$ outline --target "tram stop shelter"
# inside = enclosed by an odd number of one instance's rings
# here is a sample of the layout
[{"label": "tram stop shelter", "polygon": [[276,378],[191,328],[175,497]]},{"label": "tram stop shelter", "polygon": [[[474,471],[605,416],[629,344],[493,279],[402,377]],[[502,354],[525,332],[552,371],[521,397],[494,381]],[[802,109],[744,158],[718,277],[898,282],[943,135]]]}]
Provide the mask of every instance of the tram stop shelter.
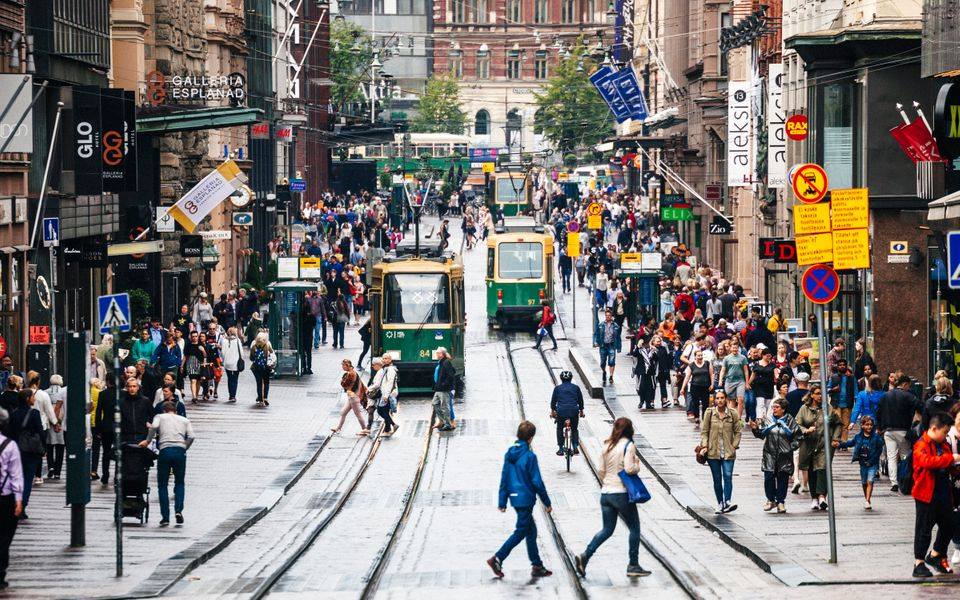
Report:
[{"label": "tram stop shelter", "polygon": [[621,253],[619,259],[619,265],[616,270],[617,277],[623,282],[622,287],[625,294],[627,321],[631,329],[636,330],[640,325],[651,317],[658,317],[660,306],[660,280],[662,276],[662,257],[658,251],[651,253]]},{"label": "tram stop shelter", "polygon": [[302,366],[299,358],[302,352],[311,352],[312,348],[309,342],[305,348],[301,348],[300,321],[301,312],[305,309],[305,292],[320,290],[320,285],[317,281],[289,280],[274,283],[266,287],[273,294],[270,302],[268,323],[270,343],[278,356],[274,376],[295,376],[299,378],[302,374]]}]

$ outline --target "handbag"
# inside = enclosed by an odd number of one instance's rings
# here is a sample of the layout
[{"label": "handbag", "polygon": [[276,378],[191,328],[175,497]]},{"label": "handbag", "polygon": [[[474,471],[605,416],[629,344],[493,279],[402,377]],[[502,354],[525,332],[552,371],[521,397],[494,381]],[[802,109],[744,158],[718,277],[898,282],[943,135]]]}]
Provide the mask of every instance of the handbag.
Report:
[{"label": "handbag", "polygon": [[707,459],[706,454],[701,454],[702,449],[703,451],[703,446],[698,444],[694,449],[696,461],[702,465],[707,465]]},{"label": "handbag", "polygon": [[28,410],[24,419],[21,425],[22,430],[17,441],[18,447],[21,453],[36,456],[43,456],[45,449],[39,433],[25,430],[30,416],[30,410]]},{"label": "handbag", "polygon": [[[625,470],[621,470],[618,475],[626,490],[629,502],[642,504],[650,500],[651,496],[641,478],[635,474],[628,474]],[[625,447],[624,456],[625,456],[632,442],[628,442]]]},{"label": "handbag", "polygon": [[236,369],[238,373],[245,371],[245,362],[242,355],[243,354],[239,346],[239,341],[237,341],[238,347],[238,360],[236,364]]}]

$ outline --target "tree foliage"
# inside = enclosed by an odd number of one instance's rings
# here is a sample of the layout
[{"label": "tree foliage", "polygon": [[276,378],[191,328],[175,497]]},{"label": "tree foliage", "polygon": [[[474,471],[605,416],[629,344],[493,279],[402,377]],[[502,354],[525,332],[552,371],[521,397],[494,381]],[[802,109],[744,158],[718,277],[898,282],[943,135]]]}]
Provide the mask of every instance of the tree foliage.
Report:
[{"label": "tree foliage", "polygon": [[[538,108],[536,115],[536,125],[562,154],[573,153],[593,146],[614,132],[614,120],[605,102],[588,79],[589,75],[598,66],[591,57],[581,38],[571,49],[570,57],[560,61],[546,84],[542,93],[535,93],[535,101]],[[579,64],[583,65],[582,72],[578,71]]]},{"label": "tree foliage", "polygon": [[331,78],[334,84],[331,90],[332,103],[336,107],[342,106],[346,103],[363,101],[363,96],[359,88],[360,83],[369,80],[368,69],[373,59],[372,39],[359,24],[343,20],[332,20],[330,28],[330,58]]},{"label": "tree foliage", "polygon": [[448,75],[442,76],[432,76],[427,82],[425,90],[420,99],[419,112],[410,127],[411,132],[432,133],[448,133],[462,135],[466,127],[467,121],[466,113],[461,110],[458,85],[456,79]]}]

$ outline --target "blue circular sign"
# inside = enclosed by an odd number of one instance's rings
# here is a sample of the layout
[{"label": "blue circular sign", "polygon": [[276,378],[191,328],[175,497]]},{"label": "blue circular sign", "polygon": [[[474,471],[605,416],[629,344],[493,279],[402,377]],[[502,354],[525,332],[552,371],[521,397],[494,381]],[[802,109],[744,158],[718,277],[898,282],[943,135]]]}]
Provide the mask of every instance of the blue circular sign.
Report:
[{"label": "blue circular sign", "polygon": [[826,304],[835,299],[840,290],[840,282],[839,277],[835,270],[829,266],[822,264],[817,264],[807,268],[802,277],[801,282],[802,291],[807,299],[816,304]]}]

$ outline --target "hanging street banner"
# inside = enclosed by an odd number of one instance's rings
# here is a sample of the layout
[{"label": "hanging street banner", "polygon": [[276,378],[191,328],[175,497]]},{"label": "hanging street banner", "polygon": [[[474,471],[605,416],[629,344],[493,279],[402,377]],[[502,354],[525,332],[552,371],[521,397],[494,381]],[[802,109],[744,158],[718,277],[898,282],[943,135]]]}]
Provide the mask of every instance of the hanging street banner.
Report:
[{"label": "hanging street banner", "polygon": [[753,162],[752,157],[751,98],[752,84],[748,82],[735,82],[731,81],[728,85],[728,97],[727,166],[728,174],[727,185],[731,187],[743,187],[750,186],[752,182]]},{"label": "hanging street banner", "polygon": [[[33,116],[31,102],[33,91],[32,75],[8,73],[0,75],[0,108],[5,107],[12,101],[9,112],[0,126],[0,147],[10,140],[4,152],[13,153],[33,153]],[[19,118],[25,112],[25,117],[15,131],[14,126]],[[27,82],[18,90],[25,77]],[[14,98],[14,92],[19,92]]]},{"label": "hanging street banner", "polygon": [[644,96],[636,74],[632,66],[629,66],[615,73],[614,79],[618,91],[630,110],[630,118],[635,120],[642,121],[648,116],[648,111]]},{"label": "hanging street banner", "polygon": [[783,63],[772,63],[768,68],[767,138],[768,149],[767,156],[767,187],[773,189],[780,189],[786,187],[787,161],[785,114],[782,101],[783,85]]},{"label": "hanging street banner", "polygon": [[589,78],[600,94],[610,109],[619,124],[629,119],[642,120],[646,118],[648,113],[646,103],[635,72],[631,66],[618,71],[602,65]]},{"label": "hanging street banner", "polygon": [[616,13],[614,25],[614,41],[613,50],[615,60],[619,62],[629,62],[633,55],[634,39],[634,16],[635,0],[616,0],[614,7]]},{"label": "hanging street banner", "polygon": [[187,232],[193,233],[199,224],[212,210],[237,189],[247,182],[247,178],[233,160],[227,160],[206,176],[174,205],[169,209],[168,214],[174,218]]},{"label": "hanging street banner", "polygon": [[612,80],[615,73],[610,67],[602,66],[589,76],[590,82],[594,85],[603,99],[610,109],[619,124],[630,118],[630,110],[619,93],[616,85]]}]

